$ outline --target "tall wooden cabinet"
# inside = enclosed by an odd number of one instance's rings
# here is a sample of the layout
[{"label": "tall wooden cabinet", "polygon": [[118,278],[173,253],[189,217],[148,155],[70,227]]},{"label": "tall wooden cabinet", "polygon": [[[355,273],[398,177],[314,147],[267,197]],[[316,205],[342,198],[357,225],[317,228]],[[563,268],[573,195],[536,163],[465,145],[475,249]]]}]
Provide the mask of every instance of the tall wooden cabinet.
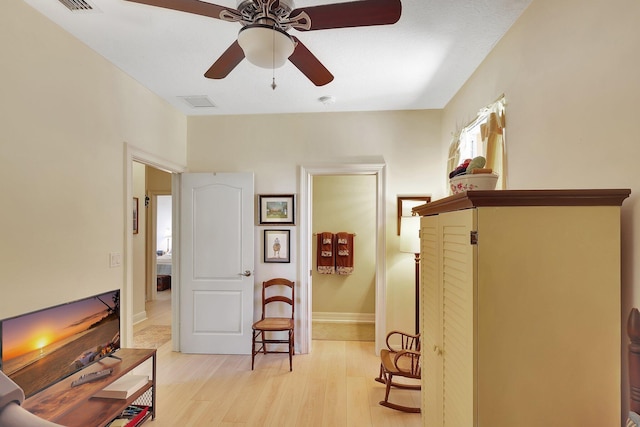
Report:
[{"label": "tall wooden cabinet", "polygon": [[414,208],[421,217],[421,330],[423,335],[422,412],[425,425],[431,427],[515,427],[565,426],[598,427],[620,425],[621,349],[620,276],[620,206],[631,190],[531,190],[469,191]]}]

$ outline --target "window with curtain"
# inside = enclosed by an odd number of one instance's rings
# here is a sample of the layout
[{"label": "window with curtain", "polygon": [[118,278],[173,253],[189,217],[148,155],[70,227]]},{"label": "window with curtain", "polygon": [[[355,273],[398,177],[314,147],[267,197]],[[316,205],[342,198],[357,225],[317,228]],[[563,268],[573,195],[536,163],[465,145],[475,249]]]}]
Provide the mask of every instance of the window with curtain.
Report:
[{"label": "window with curtain", "polygon": [[505,100],[503,96],[493,103],[481,109],[475,119],[459,131],[454,137],[449,149],[449,153],[447,165],[447,175],[466,159],[478,156],[484,156],[487,160],[485,168],[490,168],[499,175],[496,189],[506,189],[506,167],[505,130]]}]

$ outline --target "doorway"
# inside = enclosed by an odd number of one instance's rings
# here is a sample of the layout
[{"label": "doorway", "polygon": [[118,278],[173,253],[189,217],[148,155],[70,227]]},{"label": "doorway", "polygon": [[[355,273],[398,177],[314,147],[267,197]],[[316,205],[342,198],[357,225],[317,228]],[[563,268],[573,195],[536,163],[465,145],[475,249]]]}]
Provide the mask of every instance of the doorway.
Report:
[{"label": "doorway", "polygon": [[172,218],[173,214],[172,197],[170,185],[171,181],[170,174],[168,178],[169,190],[147,190],[149,205],[147,211],[148,215],[146,263],[147,267],[146,300],[151,301],[164,297],[171,292],[173,279],[172,264],[173,257]]},{"label": "doorway", "polygon": [[153,166],[134,161],[132,166],[133,170],[133,185],[134,199],[138,206],[137,213],[138,231],[133,237],[133,321],[133,346],[137,348],[156,348],[170,340],[172,319],[171,308],[171,294],[172,268],[171,251],[172,211],[172,180],[171,173],[159,169]]},{"label": "doorway", "polygon": [[[313,196],[312,231],[316,239],[311,243],[314,264],[332,264],[331,266],[315,267],[312,271],[312,340],[362,341],[375,341],[375,281],[376,179],[375,175],[331,175],[313,176],[312,181]],[[343,254],[339,254],[336,240],[340,231],[353,236],[353,247],[341,246]],[[323,233],[330,233],[334,241],[329,244],[322,244],[327,249],[318,258],[318,248],[321,244],[318,240],[323,238]],[[337,269],[336,264],[350,264],[348,268]]]},{"label": "doorway", "polygon": [[378,354],[384,343],[386,328],[386,259],[385,250],[386,244],[384,223],[385,223],[385,207],[386,167],[384,161],[381,157],[379,163],[336,164],[316,166],[302,166],[300,170],[300,200],[301,212],[299,224],[300,230],[300,249],[299,276],[301,284],[300,294],[301,306],[300,320],[304,333],[300,334],[300,344],[302,353],[311,353],[312,321],[312,278],[311,273],[314,265],[312,245],[314,241],[312,233],[313,191],[313,177],[325,175],[374,175],[376,180],[375,187],[375,254],[375,349]]},{"label": "doorway", "polygon": [[[124,169],[125,175],[126,199],[124,216],[125,230],[125,240],[123,272],[124,277],[123,294],[121,307],[122,321],[121,331],[123,344],[129,347],[133,346],[133,324],[141,320],[138,314],[141,310],[145,312],[146,293],[148,280],[146,280],[148,265],[146,261],[146,239],[144,245],[142,260],[135,261],[137,256],[134,241],[135,234],[130,231],[133,227],[133,218],[131,213],[134,209],[135,198],[137,197],[139,218],[144,218],[145,206],[145,189],[139,190],[136,186],[134,170],[138,169],[137,164],[148,166],[157,171],[161,171],[169,174],[172,188],[176,175],[185,171],[185,167],[139,150],[125,143]],[[176,316],[178,312],[175,308],[177,303],[174,292],[167,303],[171,327],[171,336],[176,337],[175,328],[177,323]],[[133,279],[135,270],[141,268],[145,271],[142,281]],[[174,351],[177,347],[176,340],[172,338]],[[148,317],[143,312],[143,318]],[[139,309],[141,303],[143,308]]]}]

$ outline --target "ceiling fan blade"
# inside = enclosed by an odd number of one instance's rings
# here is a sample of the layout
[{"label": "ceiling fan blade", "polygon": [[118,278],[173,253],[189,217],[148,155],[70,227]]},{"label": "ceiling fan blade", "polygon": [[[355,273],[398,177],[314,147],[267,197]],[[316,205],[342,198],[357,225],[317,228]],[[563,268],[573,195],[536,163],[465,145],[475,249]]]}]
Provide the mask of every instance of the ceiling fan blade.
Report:
[{"label": "ceiling fan blade", "polygon": [[216,61],[205,73],[204,76],[211,79],[221,79],[226,77],[245,57],[244,53],[240,46],[236,40]]},{"label": "ceiling fan blade", "polygon": [[213,18],[229,20],[228,17],[224,18],[222,16],[222,12],[228,12],[232,15],[239,15],[238,11],[232,8],[225,7],[218,5],[197,0],[127,0],[127,1],[149,5],[169,9],[191,13]]},{"label": "ceiling fan blade", "polygon": [[[292,21],[308,18],[311,23],[307,27],[294,25],[294,28],[302,31],[365,26],[382,25],[394,24],[400,19],[402,7],[400,0],[362,0],[343,3],[329,4],[296,9],[291,12],[290,15]],[[297,15],[302,15],[301,19]]]},{"label": "ceiling fan blade", "polygon": [[296,43],[295,49],[289,60],[310,80],[317,86],[322,86],[331,82],[335,78],[314,55],[310,52],[306,46],[295,37],[292,37]]}]

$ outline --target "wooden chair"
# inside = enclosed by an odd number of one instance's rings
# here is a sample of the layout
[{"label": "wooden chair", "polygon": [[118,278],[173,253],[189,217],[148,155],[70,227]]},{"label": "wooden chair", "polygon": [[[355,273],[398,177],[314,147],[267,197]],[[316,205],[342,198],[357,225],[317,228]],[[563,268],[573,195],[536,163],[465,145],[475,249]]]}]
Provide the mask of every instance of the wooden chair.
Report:
[{"label": "wooden chair", "polygon": [[[252,371],[254,368],[254,362],[256,354],[261,351],[263,354],[272,353],[289,353],[289,359],[290,371],[292,371],[292,357],[294,353],[294,312],[295,290],[294,282],[283,278],[274,278],[262,283],[262,312],[261,319],[253,324],[252,341]],[[283,305],[283,304],[291,306],[291,317],[271,317],[267,316],[267,306],[269,306],[269,311],[273,312],[274,306]],[[290,288],[290,297],[282,294],[273,295],[267,289],[273,286],[282,286]],[[267,351],[267,344],[288,344],[288,351],[273,350]],[[264,334],[267,333],[287,332],[287,339],[280,339],[266,338]],[[272,295],[267,297],[268,294]]]},{"label": "wooden chair", "polygon": [[[386,385],[385,396],[384,400],[379,402],[380,405],[405,412],[420,413],[421,409],[418,407],[411,407],[397,404],[389,401],[389,395],[392,387],[403,389],[420,390],[421,386],[419,382],[421,378],[420,353],[420,334],[415,335],[397,331],[392,331],[387,334],[386,341],[387,349],[382,349],[380,354],[381,360],[380,371],[379,375],[375,380]],[[408,378],[409,382],[400,382],[394,381],[394,377]],[[400,344],[392,345],[391,342],[400,339]]]}]

